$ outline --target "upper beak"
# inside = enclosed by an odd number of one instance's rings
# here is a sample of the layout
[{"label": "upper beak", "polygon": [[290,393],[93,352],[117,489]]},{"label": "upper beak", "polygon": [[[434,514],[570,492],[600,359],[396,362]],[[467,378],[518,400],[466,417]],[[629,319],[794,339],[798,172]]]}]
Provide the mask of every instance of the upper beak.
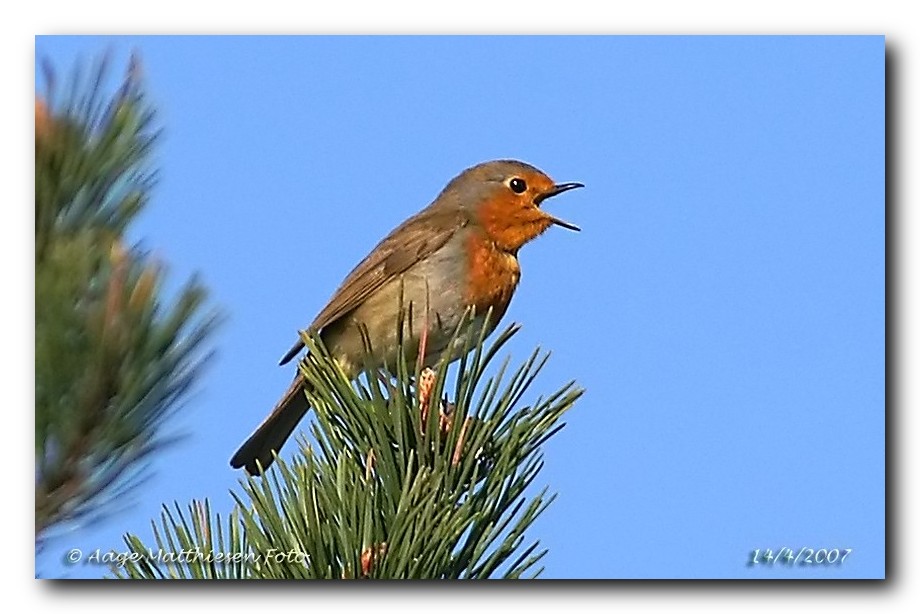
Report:
[{"label": "upper beak", "polygon": [[[534,199],[534,203],[539,206],[543,200],[553,197],[570,190],[584,187],[584,184],[576,182],[570,182],[555,185],[550,190],[538,195]],[[575,231],[580,231],[580,228],[575,225],[548,214],[546,214],[553,224]]]}]

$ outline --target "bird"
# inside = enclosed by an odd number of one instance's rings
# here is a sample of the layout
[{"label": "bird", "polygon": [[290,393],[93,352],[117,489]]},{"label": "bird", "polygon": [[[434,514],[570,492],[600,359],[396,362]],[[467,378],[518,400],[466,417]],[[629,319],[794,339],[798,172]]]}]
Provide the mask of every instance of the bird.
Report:
[{"label": "bird", "polygon": [[[555,225],[577,232],[580,228],[541,209],[544,200],[585,185],[577,182],[555,183],[546,173],[523,161],[504,159],[479,163],[455,176],[428,206],[392,230],[347,276],[305,332],[316,333],[342,372],[352,379],[367,369],[385,369],[398,359],[400,335],[406,360],[415,362],[422,347],[424,367],[458,359],[482,333],[490,334],[504,315],[521,278],[518,249]],[[309,408],[305,379],[299,372],[281,399],[230,459],[231,466],[257,476],[266,471]],[[300,354],[305,345],[300,337],[278,363],[283,366]],[[407,321],[401,314],[415,314]]]}]

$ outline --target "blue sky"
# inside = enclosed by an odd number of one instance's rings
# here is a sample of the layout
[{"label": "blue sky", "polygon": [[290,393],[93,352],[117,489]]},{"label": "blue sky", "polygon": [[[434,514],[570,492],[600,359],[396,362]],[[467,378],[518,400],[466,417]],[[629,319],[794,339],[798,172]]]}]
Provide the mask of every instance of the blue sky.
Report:
[{"label": "blue sky", "polygon": [[[217,509],[228,509],[237,477],[226,461],[289,383],[292,370],[275,366],[279,357],[324,304],[343,277],[389,229],[428,203],[451,177],[474,163],[507,156],[531,162],[559,181],[582,181],[587,187],[551,202],[550,210],[582,227],[580,235],[555,228],[521,251],[522,282],[505,320],[524,324],[508,351],[520,361],[538,344],[554,353],[533,392],[551,392],[573,377],[588,390],[548,446],[540,480],[560,495],[531,531],[548,549],[545,578],[876,578],[884,576],[884,241],[884,38],[876,37],[624,37],[399,38],[395,37],[37,37],[36,57],[49,57],[61,70],[110,48],[121,61],[137,49],[165,132],[156,157],[163,179],[133,234],[168,263],[174,281],[199,271],[227,319],[216,338],[217,357],[171,430],[189,435],[182,443],[161,453],[130,510],[98,526],[59,539],[36,562],[45,577],[99,577],[105,569],[60,564],[67,549],[121,549],[121,534],[129,530],[146,538],[162,503],[208,497]],[[852,549],[843,565],[802,567],[746,565],[754,548]]]}]

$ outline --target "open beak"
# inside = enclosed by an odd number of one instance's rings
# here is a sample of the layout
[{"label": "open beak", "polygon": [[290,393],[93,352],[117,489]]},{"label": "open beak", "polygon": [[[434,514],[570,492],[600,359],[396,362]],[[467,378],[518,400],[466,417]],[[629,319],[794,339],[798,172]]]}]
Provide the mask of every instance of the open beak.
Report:
[{"label": "open beak", "polygon": [[[541,202],[548,198],[553,197],[570,190],[584,187],[584,184],[576,182],[570,182],[555,185],[548,191],[538,195],[534,199],[534,203],[539,206]],[[547,218],[554,224],[575,231],[580,231],[580,227],[553,216],[547,213]]]}]

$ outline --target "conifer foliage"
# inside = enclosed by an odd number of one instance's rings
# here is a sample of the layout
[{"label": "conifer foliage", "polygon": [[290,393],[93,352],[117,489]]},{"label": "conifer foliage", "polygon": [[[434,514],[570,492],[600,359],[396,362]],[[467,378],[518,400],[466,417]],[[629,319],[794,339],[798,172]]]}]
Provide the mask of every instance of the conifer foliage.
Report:
[{"label": "conifer foliage", "polygon": [[[118,578],[424,579],[536,577],[542,570],[538,565],[546,551],[524,533],[555,496],[533,486],[542,466],[542,445],[563,426],[560,419],[582,393],[572,381],[550,396],[524,403],[525,396],[548,356],[538,350],[512,372],[508,358],[495,370],[496,355],[518,328],[510,327],[489,344],[481,341],[457,367],[456,384],[445,395],[446,366],[436,373],[411,371],[404,360],[396,377],[368,377],[352,383],[338,369],[317,339],[304,335],[309,352],[300,369],[315,390],[309,396],[314,412],[311,440],[300,438],[300,450],[287,463],[280,458],[264,477],[242,479],[241,491],[231,493],[237,504],[228,517],[213,516],[208,500],[165,507],[159,522],[153,522],[154,544],[146,544],[136,535],[125,536],[129,555],[112,568]],[[415,382],[432,382],[431,393],[421,393]]]},{"label": "conifer foliage", "polygon": [[204,345],[215,323],[214,312],[207,310],[205,288],[196,280],[190,280],[167,302],[163,297],[164,267],[124,237],[131,223],[148,203],[155,179],[149,159],[157,137],[153,111],[143,98],[137,62],[132,61],[117,91],[107,95],[108,63],[101,60],[88,71],[78,67],[66,84],[58,83],[56,72],[46,65],[44,94],[35,102],[35,445],[35,537],[38,545],[54,530],[63,530],[117,509],[116,501],[143,477],[148,455],[168,440],[162,434],[163,419],[182,402],[206,358]]}]

